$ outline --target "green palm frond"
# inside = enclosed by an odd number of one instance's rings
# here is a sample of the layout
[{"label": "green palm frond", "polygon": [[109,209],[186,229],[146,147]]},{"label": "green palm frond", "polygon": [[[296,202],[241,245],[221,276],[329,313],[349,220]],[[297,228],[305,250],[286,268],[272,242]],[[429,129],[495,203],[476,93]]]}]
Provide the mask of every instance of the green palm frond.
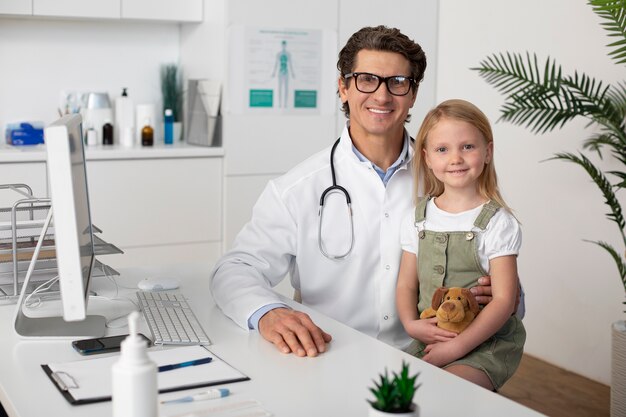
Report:
[{"label": "green palm frond", "polygon": [[612,246],[605,242],[601,241],[595,241],[585,240],[586,242],[593,243],[605,249],[611,256],[615,261],[624,286],[626,287],[626,264],[623,259],[620,255]]},{"label": "green palm frond", "polygon": [[613,191],[613,187],[608,180],[602,171],[596,168],[592,162],[583,154],[576,155],[571,153],[557,153],[552,159],[558,159],[572,162],[584,168],[585,170],[601,191],[605,199],[605,204],[610,208],[611,212],[606,214],[607,218],[617,224],[620,230],[624,244],[626,245],[626,236],[624,230],[626,223],[623,216],[621,206]]},{"label": "green palm frond", "polygon": [[567,92],[576,98],[576,99],[582,106],[582,116],[589,118],[594,122],[613,130],[619,131],[624,120],[623,113],[620,108],[608,95],[610,89],[610,85],[604,86],[603,81],[598,81],[584,74],[575,73],[573,77],[568,76],[564,78],[563,85]]},{"label": "green palm frond", "polygon": [[[521,54],[501,53],[489,56],[473,69],[479,72],[480,76],[506,96],[506,101],[502,111],[501,120],[531,128],[534,132],[541,133],[560,127],[577,116],[587,117],[603,125],[613,126],[619,118],[620,109],[615,107],[607,95],[610,87],[584,74],[577,73],[573,76],[563,76],[561,67],[549,57],[542,66],[535,55],[526,54],[525,59]],[[614,94],[620,94],[618,89]]]},{"label": "green palm frond", "polygon": [[614,151],[624,149],[624,145],[620,137],[616,137],[614,133],[609,131],[605,131],[593,135],[587,139],[583,143],[583,149],[585,149],[596,152],[601,159],[602,157],[601,149],[605,146],[611,147]]},{"label": "green palm frond", "polygon": [[[626,165],[626,144],[624,144],[624,137],[621,135],[616,135],[614,131],[605,130],[601,132],[593,135],[583,142],[583,149],[584,149],[596,152],[600,159],[603,159],[603,155],[601,151],[603,147],[607,147],[610,149],[612,156],[624,165]],[[610,171],[609,173],[617,176],[621,179],[623,172]],[[621,183],[614,186],[618,188],[625,188],[623,183]]]},{"label": "green palm frond", "polygon": [[626,165],[626,147],[622,146],[621,148],[617,149],[615,149],[613,153],[614,157],[618,160],[623,164]]},{"label": "green palm frond", "polygon": [[561,68],[555,61],[548,57],[543,65],[539,64],[536,56],[527,54],[525,60],[521,54],[502,53],[489,56],[473,69],[479,72],[480,76],[506,96],[506,101],[502,108],[500,120],[528,127],[535,133],[544,133],[560,127],[580,115],[618,134],[626,145],[626,136],[623,131],[623,123],[626,112],[626,86],[620,85],[613,87],[582,73],[575,72],[574,76],[564,76]]},{"label": "green palm frond", "polygon": [[[583,142],[583,148],[597,153],[602,158],[602,151],[607,148],[615,159],[626,167],[626,82],[609,85],[577,71],[573,76],[563,74],[561,67],[549,56],[543,64],[539,63],[536,55],[505,52],[489,56],[480,62],[478,67],[471,68],[506,97],[501,109],[500,120],[527,127],[536,133],[544,133],[563,126],[568,122],[579,116],[586,118],[597,130]],[[561,159],[580,165],[588,174],[600,190],[610,211],[606,216],[618,226],[623,242],[626,247],[625,222],[621,206],[615,193],[626,187],[626,172],[613,170],[605,173],[617,177],[618,182],[612,185],[601,171],[583,154],[559,153],[550,159]],[[602,26],[616,40],[607,46],[611,49],[609,56],[619,64],[626,64],[626,0],[588,0],[594,12],[603,19]],[[626,270],[625,257],[605,242],[593,242],[607,250],[615,260],[626,291]]]},{"label": "green palm frond", "polygon": [[626,116],[626,83],[622,82],[618,82],[618,83],[611,86],[607,92],[607,97],[611,102],[614,107],[619,110],[622,121]]},{"label": "green palm frond", "polygon": [[562,127],[566,123],[576,117],[581,116],[584,111],[584,104],[573,95],[567,91],[562,91],[561,95],[557,94],[552,91],[537,88],[527,90],[521,94],[509,97],[507,102],[502,106],[500,120],[510,122],[514,124],[526,126],[536,133],[543,133],[558,127]]},{"label": "green palm frond", "polygon": [[618,64],[622,64],[626,63],[626,0],[590,0],[589,3],[592,7],[594,12],[603,19],[605,20],[601,25],[609,32],[609,36],[619,38],[607,46],[613,49],[609,54]]},{"label": "green palm frond", "polygon": [[608,173],[616,176],[622,180],[618,183],[614,185],[615,188],[622,189],[626,188],[626,173],[618,171],[609,171]]},{"label": "green palm frond", "polygon": [[556,65],[549,57],[541,69],[538,63],[536,53],[531,56],[527,53],[525,59],[520,53],[513,54],[507,53],[494,54],[481,61],[478,67],[470,69],[478,71],[481,77],[503,94],[509,96],[522,95],[526,90],[559,91],[562,74],[561,67]]}]

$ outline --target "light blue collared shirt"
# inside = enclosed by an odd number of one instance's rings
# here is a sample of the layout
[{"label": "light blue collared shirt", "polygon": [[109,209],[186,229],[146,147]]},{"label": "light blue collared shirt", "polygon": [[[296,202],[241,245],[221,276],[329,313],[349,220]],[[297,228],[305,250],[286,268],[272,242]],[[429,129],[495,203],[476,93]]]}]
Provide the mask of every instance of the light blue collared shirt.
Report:
[{"label": "light blue collared shirt", "polygon": [[403,148],[397,160],[385,171],[370,161],[352,144],[353,151],[360,161],[365,162],[369,162],[372,167],[382,180],[384,185],[386,186],[388,182],[395,172],[405,161],[409,155],[409,139],[405,133]]}]

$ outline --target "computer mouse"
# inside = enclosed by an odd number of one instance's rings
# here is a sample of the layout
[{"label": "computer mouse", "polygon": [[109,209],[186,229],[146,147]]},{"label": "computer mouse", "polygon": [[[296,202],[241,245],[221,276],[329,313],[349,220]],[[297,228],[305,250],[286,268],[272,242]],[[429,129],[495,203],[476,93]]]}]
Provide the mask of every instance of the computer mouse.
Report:
[{"label": "computer mouse", "polygon": [[176,278],[172,277],[149,277],[151,278],[146,278],[140,281],[137,285],[138,288],[145,291],[156,291],[171,290],[175,289],[179,287],[179,282]]}]

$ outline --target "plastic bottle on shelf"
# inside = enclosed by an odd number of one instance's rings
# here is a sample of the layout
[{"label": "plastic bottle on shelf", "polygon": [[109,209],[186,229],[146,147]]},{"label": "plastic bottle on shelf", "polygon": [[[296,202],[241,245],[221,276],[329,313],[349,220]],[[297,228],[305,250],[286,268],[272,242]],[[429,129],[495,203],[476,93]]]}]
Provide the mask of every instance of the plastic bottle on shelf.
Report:
[{"label": "plastic bottle on shelf", "polygon": [[141,140],[142,146],[153,146],[154,142],[154,131],[151,125],[151,120],[150,118],[146,118],[144,124],[144,126],[141,131]]},{"label": "plastic bottle on shelf", "polygon": [[165,109],[164,114],[164,144],[173,144],[174,140],[174,118],[172,109]]},{"label": "plastic bottle on shelf", "polygon": [[131,127],[126,127],[121,131],[121,135],[119,138],[120,141],[120,145],[124,147],[129,148],[133,147],[135,143],[134,136],[134,127],[130,126]]},{"label": "plastic bottle on shelf", "polygon": [[121,343],[121,354],[119,360],[112,366],[112,395],[113,417],[154,417],[158,415],[157,397],[158,393],[157,380],[157,365],[147,356],[147,342],[138,335],[138,328],[139,313],[135,311],[129,315],[129,336]]},{"label": "plastic bottle on shelf", "polygon": [[86,142],[87,146],[96,146],[98,142],[97,137],[97,133],[95,129],[91,125],[87,128],[86,135]]},{"label": "plastic bottle on shelf", "polygon": [[123,88],[121,96],[116,98],[115,103],[115,135],[123,146],[129,147],[133,146],[134,141],[132,137],[128,137],[126,133],[127,129],[135,130],[135,107],[133,101],[128,95],[127,88]]},{"label": "plastic bottle on shelf", "polygon": [[113,138],[114,134],[114,130],[113,125],[112,125],[110,120],[105,120],[105,122],[103,126],[102,139],[103,137],[102,144],[105,145],[112,145],[114,144],[114,140]]}]

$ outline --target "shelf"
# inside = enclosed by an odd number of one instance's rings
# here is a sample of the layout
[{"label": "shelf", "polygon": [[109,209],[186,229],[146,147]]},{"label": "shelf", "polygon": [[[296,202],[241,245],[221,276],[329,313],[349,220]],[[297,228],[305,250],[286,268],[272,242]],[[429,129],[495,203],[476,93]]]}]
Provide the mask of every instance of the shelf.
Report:
[{"label": "shelf", "polygon": [[[136,146],[128,148],[119,145],[107,146],[99,145],[85,148],[85,156],[87,161],[94,160],[115,160],[138,159],[195,158],[220,157],[224,157],[224,148],[220,147],[215,147],[195,146],[183,142],[173,145],[158,144],[152,147],[146,147]],[[18,146],[0,145],[0,162],[14,163],[17,162],[46,162],[46,150],[45,145],[25,146]]]},{"label": "shelf", "polygon": [[[41,231],[51,206],[50,199],[39,199],[34,197],[30,188],[24,184],[0,185],[0,191],[7,192],[14,192],[12,207],[0,207],[0,302],[5,301],[13,302],[17,300],[23,282],[32,260],[33,255],[41,237]],[[48,228],[41,244],[40,250],[31,275],[31,283],[27,289],[27,293],[40,284],[58,276],[53,221]],[[118,247],[105,241],[94,233],[102,233],[98,227],[92,224],[94,255],[99,256],[124,253]],[[95,259],[92,277],[119,275],[114,269]]]}]

